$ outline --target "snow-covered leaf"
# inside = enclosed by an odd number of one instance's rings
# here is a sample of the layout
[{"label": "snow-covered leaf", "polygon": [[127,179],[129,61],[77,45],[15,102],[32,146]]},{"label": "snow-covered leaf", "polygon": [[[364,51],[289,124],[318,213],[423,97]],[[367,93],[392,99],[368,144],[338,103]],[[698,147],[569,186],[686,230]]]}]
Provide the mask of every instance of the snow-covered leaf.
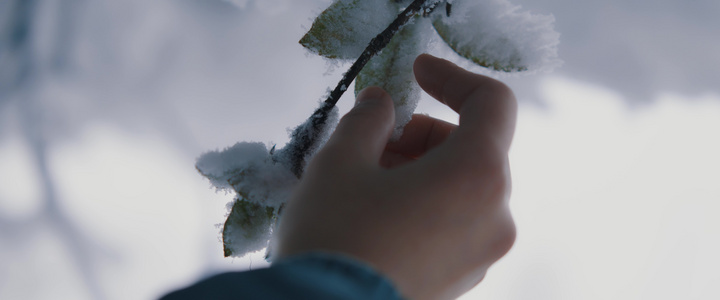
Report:
[{"label": "snow-covered leaf", "polygon": [[[337,108],[332,108],[328,113],[327,118],[322,125],[316,128],[312,126],[312,118],[300,126],[295,130],[290,142],[281,149],[276,151],[274,145],[269,151],[263,143],[241,142],[220,151],[211,151],[204,154],[197,160],[196,169],[218,189],[235,191],[236,197],[228,204],[229,214],[223,227],[222,236],[225,256],[243,256],[247,253],[260,250],[267,247],[280,208],[286,203],[298,181],[298,177],[290,170],[294,159],[308,160],[325,142],[334,128],[338,118]],[[303,153],[295,153],[303,139],[296,132],[303,132],[305,138],[314,137],[315,142]]]},{"label": "snow-covered leaf", "polygon": [[402,128],[409,122],[416,107],[420,96],[420,89],[415,80],[413,70],[414,59],[425,50],[427,41],[425,37],[430,29],[425,19],[416,17],[413,23],[407,25],[399,31],[381,53],[369,61],[356,78],[355,87],[355,95],[368,86],[379,86],[389,93],[394,101],[396,126],[393,135],[394,139],[399,138],[402,132]]},{"label": "snow-covered leaf", "polygon": [[318,54],[329,58],[352,59],[358,58],[370,41],[394,20],[399,11],[399,4],[392,0],[336,0],[315,19],[310,29],[300,41],[303,46]]},{"label": "snow-covered leaf", "polygon": [[553,30],[554,17],[550,16],[535,15],[528,12],[520,11],[520,6],[515,6],[504,0],[486,0],[482,1],[464,0],[454,0],[451,15],[437,14],[433,20],[433,25],[440,36],[455,52],[479,65],[496,70],[507,72],[550,69],[557,66],[561,63],[557,57],[557,46],[559,42],[559,34]]},{"label": "snow-covered leaf", "polygon": [[500,71],[510,72],[515,71],[523,71],[528,68],[522,64],[521,57],[516,48],[506,39],[499,39],[492,45],[488,45],[491,47],[499,47],[504,48],[507,54],[502,57],[497,56],[493,50],[488,47],[480,48],[476,44],[470,43],[461,44],[461,39],[457,38],[457,35],[453,35],[452,27],[444,23],[441,18],[438,18],[432,23],[441,38],[459,55],[481,66]]},{"label": "snow-covered leaf", "polygon": [[267,247],[275,220],[277,219],[274,208],[247,201],[243,199],[237,199],[232,206],[231,210],[225,223],[222,230],[223,240],[224,256],[242,256],[250,252],[261,250]]},{"label": "snow-covered leaf", "polygon": [[245,200],[272,207],[278,207],[284,203],[289,196],[298,180],[285,164],[274,161],[265,145],[261,143],[242,142],[221,151],[211,151],[204,154],[197,160],[196,167],[201,174],[209,179],[216,188],[234,191]]}]

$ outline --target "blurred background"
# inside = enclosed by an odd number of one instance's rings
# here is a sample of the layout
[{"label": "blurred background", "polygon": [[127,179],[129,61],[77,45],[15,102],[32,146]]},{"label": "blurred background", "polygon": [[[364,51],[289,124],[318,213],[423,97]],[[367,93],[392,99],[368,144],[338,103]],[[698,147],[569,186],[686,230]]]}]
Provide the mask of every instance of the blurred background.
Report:
[{"label": "blurred background", "polygon": [[[260,254],[238,259],[223,259],[217,224],[222,223],[231,194],[218,193],[194,170],[194,159],[204,151],[224,148],[242,140],[282,145],[288,140],[287,131],[308,117],[328,88],[335,84],[349,64],[330,63],[305,51],[297,42],[329,0],[93,0],[0,0],[0,299],[151,299],[216,272],[266,267]],[[554,15],[561,37],[560,56],[566,63],[553,73],[517,77],[499,76],[515,89],[521,104],[516,137],[511,153],[514,187],[511,207],[518,226],[518,239],[512,251],[492,268],[485,280],[463,299],[720,299],[720,257],[720,157],[720,2],[712,0],[684,1],[660,0],[624,1],[512,0],[532,12]],[[418,111],[456,123],[455,113],[424,96]],[[488,73],[463,61],[438,43],[431,52],[480,73]],[[350,109],[352,94],[340,101],[341,113]]]}]

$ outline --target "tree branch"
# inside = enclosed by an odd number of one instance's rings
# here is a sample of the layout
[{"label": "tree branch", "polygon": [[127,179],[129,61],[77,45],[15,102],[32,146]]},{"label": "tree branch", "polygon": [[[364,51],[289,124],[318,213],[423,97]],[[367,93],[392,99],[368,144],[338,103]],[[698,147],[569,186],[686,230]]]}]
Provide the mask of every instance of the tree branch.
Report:
[{"label": "tree branch", "polygon": [[291,169],[295,175],[299,178],[303,172],[304,166],[304,159],[309,149],[316,143],[319,136],[320,129],[324,126],[331,111],[344,93],[370,59],[387,46],[396,33],[414,16],[422,10],[428,13],[434,9],[443,0],[415,0],[403,10],[397,17],[386,29],[371,40],[369,44],[360,56],[343,76],[335,88],[324,102],[312,115],[308,120],[309,123],[304,124],[295,129],[291,136],[292,140],[289,145],[290,149],[286,149],[290,155]]}]

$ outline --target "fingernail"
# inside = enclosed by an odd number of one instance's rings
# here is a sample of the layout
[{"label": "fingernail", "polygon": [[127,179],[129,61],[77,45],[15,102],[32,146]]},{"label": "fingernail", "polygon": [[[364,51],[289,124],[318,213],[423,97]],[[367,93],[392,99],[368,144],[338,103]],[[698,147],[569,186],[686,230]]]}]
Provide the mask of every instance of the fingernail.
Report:
[{"label": "fingernail", "polygon": [[371,86],[364,89],[360,92],[356,98],[355,105],[359,104],[361,102],[365,101],[369,99],[378,99],[383,98],[386,92],[381,88],[375,86]]}]

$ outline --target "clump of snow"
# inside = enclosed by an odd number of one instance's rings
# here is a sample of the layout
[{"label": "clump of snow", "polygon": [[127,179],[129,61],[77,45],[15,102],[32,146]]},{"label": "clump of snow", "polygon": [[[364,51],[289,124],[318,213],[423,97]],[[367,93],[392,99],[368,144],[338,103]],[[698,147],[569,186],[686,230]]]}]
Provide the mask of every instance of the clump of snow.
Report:
[{"label": "clump of snow", "polygon": [[213,185],[219,189],[231,189],[230,178],[239,170],[247,167],[257,161],[265,161],[268,157],[268,151],[265,145],[261,143],[244,142],[240,142],[221,151],[211,151],[204,154],[198,158],[196,165],[197,170],[210,180]]},{"label": "clump of snow", "polygon": [[[512,66],[515,71],[549,71],[562,64],[557,55],[559,41],[559,34],[554,29],[554,17],[550,15],[540,15],[521,10],[521,7],[512,4],[506,0],[485,0],[481,1],[465,0],[453,0],[452,14],[448,17],[442,16],[441,21],[448,29],[443,38],[457,50],[468,51],[464,56],[485,57],[501,66]],[[440,24],[436,24],[436,28],[441,31]]]},{"label": "clump of snow", "polygon": [[298,179],[284,164],[274,161],[265,145],[261,143],[241,142],[222,151],[213,151],[203,154],[198,160],[196,166],[199,172],[209,179],[216,188],[227,190],[231,189],[244,199],[259,204],[271,207],[277,207],[286,202]]}]

